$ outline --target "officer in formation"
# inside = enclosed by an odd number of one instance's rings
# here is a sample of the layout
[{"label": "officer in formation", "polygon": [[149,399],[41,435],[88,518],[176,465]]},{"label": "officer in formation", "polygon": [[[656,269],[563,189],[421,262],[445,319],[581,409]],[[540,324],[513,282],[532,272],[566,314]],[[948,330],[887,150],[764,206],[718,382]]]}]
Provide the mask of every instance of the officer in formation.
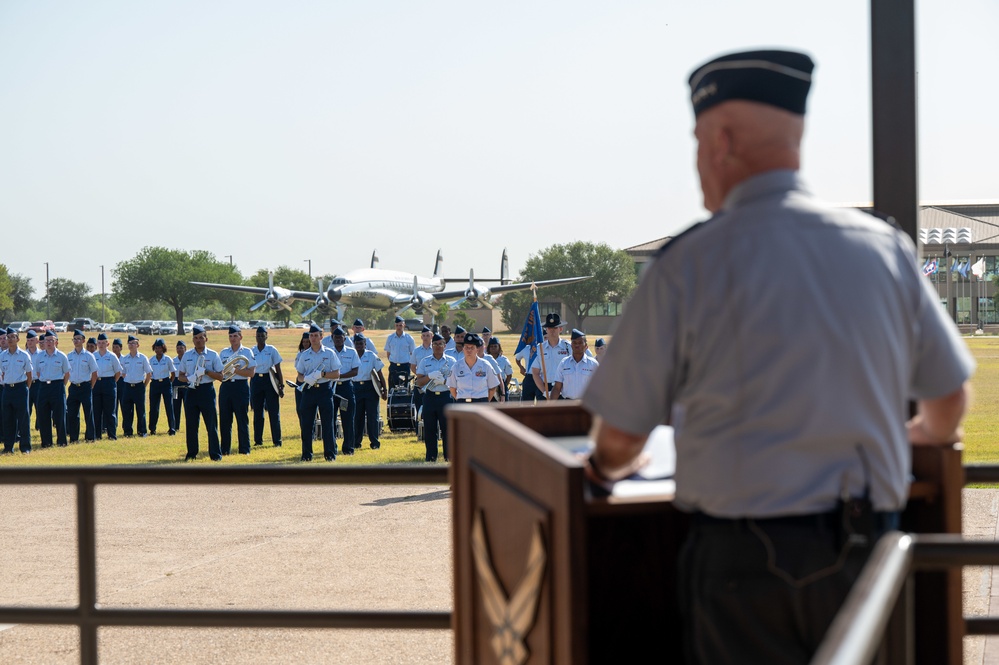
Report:
[{"label": "officer in formation", "polygon": [[422,358],[416,370],[415,384],[423,393],[423,403],[422,412],[424,440],[426,449],[425,462],[436,462],[438,457],[438,430],[442,441],[444,461],[448,461],[449,455],[447,432],[447,423],[444,413],[445,407],[454,401],[446,382],[455,362],[452,356],[444,353],[445,341],[441,335],[432,335],[432,354]]},{"label": "officer in formation", "polygon": [[483,327],[481,333],[480,331],[480,336],[482,340],[485,347],[488,348],[489,343],[492,338],[491,330],[487,327]]},{"label": "officer in formation", "polygon": [[[354,441],[353,450],[361,449],[366,422],[370,448],[375,449],[380,448],[378,427],[379,405],[379,396],[387,401],[387,389],[382,371],[384,364],[377,354],[367,348],[367,339],[362,333],[354,334],[353,343],[359,359],[357,376],[353,377],[355,402]],[[372,381],[373,373],[380,381],[380,389],[376,389]]]},{"label": "officer in formation", "polygon": [[97,342],[95,336],[87,339],[85,347],[87,351],[88,351],[92,354],[96,354],[97,350]]},{"label": "officer in formation", "polygon": [[410,375],[410,363],[415,346],[414,338],[405,330],[405,321],[401,316],[395,316],[395,332],[387,337],[384,348],[389,365],[388,375],[389,383],[389,389],[408,382]]},{"label": "officer in formation", "polygon": [[140,437],[147,437],[146,404],[146,389],[151,377],[151,367],[147,357],[138,351],[139,347],[139,341],[137,337],[129,335],[127,339],[129,353],[119,359],[122,367],[122,379],[124,392],[120,399],[122,415],[122,426],[123,434],[126,438],[130,438],[134,435],[133,424],[133,415],[137,420],[137,432]]},{"label": "officer in formation", "polygon": [[[32,359],[33,364],[38,355],[45,352],[40,348],[38,334],[34,331],[30,330],[26,332],[25,350]],[[34,427],[35,431],[39,429],[39,421],[36,408],[38,395],[41,385],[37,380],[37,372],[29,390],[29,419],[33,410],[35,412]]]},{"label": "officer in formation", "polygon": [[102,331],[97,338],[97,352],[95,356],[98,369],[98,379],[93,392],[93,406],[96,431],[96,439],[100,440],[105,432],[110,440],[117,440],[117,398],[118,382],[122,374],[122,367],[117,355],[108,350],[108,338]]},{"label": "officer in formation", "polygon": [[208,439],[208,449],[210,460],[221,461],[222,455],[217,427],[216,396],[214,385],[215,380],[221,381],[223,365],[217,352],[207,348],[207,333],[202,326],[193,326],[193,338],[194,349],[184,353],[179,369],[181,381],[188,384],[185,407],[186,413],[186,433],[187,453],[184,461],[196,459],[199,451],[199,434],[200,420],[204,421]]},{"label": "officer in formation", "polygon": [[34,357],[33,362],[40,386],[36,404],[42,448],[48,448],[53,446],[52,426],[54,421],[56,432],[56,443],[60,446],[68,446],[65,426],[66,418],[66,393],[65,389],[71,370],[67,356],[56,348],[57,334],[50,330],[44,334],[44,351]]},{"label": "officer in formation", "polygon": [[66,355],[71,366],[67,401],[66,422],[67,435],[70,443],[78,442],[80,434],[80,413],[81,407],[83,412],[85,442],[95,441],[95,421],[93,409],[93,389],[98,379],[98,367],[94,354],[84,348],[85,337],[83,331],[76,329],[73,333],[74,350]]},{"label": "officer in formation", "polygon": [[[2,369],[0,369],[0,444],[2,444],[4,429],[3,410],[2,406],[3,400],[3,390],[4,384],[2,380]],[[3,355],[7,350],[6,328],[0,328],[0,359],[2,359]]]},{"label": "officer in formation", "polygon": [[224,366],[238,356],[245,359],[247,367],[234,369],[230,378],[223,381],[220,387],[218,398],[222,456],[231,454],[232,432],[233,418],[236,422],[238,450],[239,454],[250,455],[249,416],[249,408],[250,400],[249,381],[255,372],[255,361],[252,352],[241,344],[242,334],[238,326],[230,326],[228,330],[228,338],[230,345],[221,351],[219,355]]},{"label": "officer in formation", "polygon": [[182,421],[182,414],[185,397],[186,397],[188,384],[180,380],[179,374],[182,359],[187,349],[186,344],[183,340],[178,340],[175,347],[177,355],[173,359],[174,367],[176,372],[173,382],[173,402],[172,406],[174,418],[174,428],[179,431]]},{"label": "officer in formation", "polygon": [[343,453],[347,455],[354,455],[355,431],[354,423],[356,410],[353,379],[357,374],[360,362],[359,356],[353,346],[345,343],[346,337],[344,330],[338,326],[333,328],[331,336],[334,350],[340,361],[340,373],[335,385],[334,410],[334,419],[339,414],[343,439]]},{"label": "officer in formation", "polygon": [[173,383],[176,378],[176,367],[172,359],[166,355],[166,343],[162,338],[158,338],[152,345],[154,356],[148,360],[151,371],[151,378],[149,386],[149,432],[155,435],[158,422],[161,399],[167,419],[169,436],[175,435],[177,427],[174,415],[173,400]]},{"label": "officer in formation", "polygon": [[500,371],[500,377],[503,384],[504,395],[509,393],[509,387],[513,374],[513,369],[509,360],[502,352],[502,347],[499,338],[495,337],[491,337],[486,347],[487,354],[494,360]]},{"label": "officer in formation", "polygon": [[490,401],[504,402],[506,398],[504,377],[498,362],[490,355],[486,353],[485,341],[480,338],[483,344],[476,346],[476,355],[487,363],[495,374],[499,382],[496,390]]},{"label": "officer in formation", "polygon": [[4,435],[2,454],[13,454],[15,441],[20,441],[19,451],[26,454],[31,452],[30,431],[29,400],[28,396],[33,379],[33,365],[31,355],[26,351],[18,348],[19,333],[12,328],[6,328],[7,349],[0,357],[0,373],[4,386],[2,400]]},{"label": "officer in formation", "polygon": [[457,402],[488,402],[493,398],[500,383],[497,373],[488,362],[478,356],[478,348],[483,346],[481,338],[473,333],[467,333],[462,341],[463,357],[455,362],[451,374],[447,377],[446,384],[450,390],[452,397]]},{"label": "officer in formation", "polygon": [[318,412],[322,430],[325,461],[334,461],[337,454],[333,416],[333,399],[332,382],[339,377],[340,363],[338,355],[330,348],[322,345],[323,330],[314,324],[310,328],[309,335],[310,347],[302,351],[295,360],[295,367],[300,379],[304,382],[300,404],[299,414],[302,442],[302,452],[301,461],[311,461],[313,457],[313,426]]},{"label": "officer in formation", "polygon": [[574,328],[571,332],[571,356],[561,361],[552,374],[554,384],[551,399],[580,399],[600,363],[593,357],[586,353],[588,346],[586,334]]},{"label": "officer in formation", "polygon": [[[410,372],[414,377],[419,365],[423,358],[433,354],[432,339],[434,334],[429,326],[424,325],[421,331],[421,345],[414,348],[410,358]],[[419,390],[413,390],[413,405],[418,414],[423,405],[423,392]]]},{"label": "officer in formation", "polygon": [[[360,334],[363,335],[365,328],[362,318],[356,318],[352,325],[353,334],[356,335]],[[366,349],[376,354],[377,356],[377,349],[372,339],[366,337]]]},{"label": "officer in formation", "polygon": [[595,356],[598,361],[601,361],[605,352],[607,348],[607,344],[603,338],[598,338],[595,343]]},{"label": "officer in formation", "polygon": [[540,351],[544,356],[544,361],[536,357],[530,368],[531,374],[538,391],[537,399],[546,399],[546,394],[550,395],[554,385],[552,376],[554,371],[563,360],[571,355],[572,351],[569,341],[559,337],[564,327],[558,313],[548,313],[544,327],[545,340],[540,346]]},{"label": "officer in formation", "polygon": [[[268,334],[266,327],[260,325],[255,332],[256,345],[251,349],[255,363],[254,372],[250,385],[251,405],[253,412],[253,438],[255,446],[263,446],[264,417],[265,411],[269,420],[272,444],[276,447],[282,446],[282,437],[280,417],[280,404],[279,399],[284,397],[284,380],[281,364],[283,359],[274,345],[267,344]],[[270,377],[272,369],[277,383],[276,393]]]},{"label": "officer in formation", "polygon": [[464,339],[467,333],[465,329],[460,325],[456,325],[452,339],[452,344],[450,350],[446,350],[446,352],[451,354],[456,361],[463,358],[463,345]]},{"label": "officer in formation", "polygon": [[[808,55],[786,51],[757,51],[725,55],[698,68],[689,78],[701,189],[712,218],[673,238],[644,272],[604,359],[582,400],[595,417],[595,449],[586,471],[595,482],[607,484],[635,472],[649,432],[663,421],[673,423],[676,452],[676,505],[692,514],[678,569],[688,663],[809,663],[880,535],[895,528],[909,491],[912,445],[958,441],[974,361],[930,282],[921,274],[912,240],[885,222],[855,210],[829,207],[815,200],[798,175],[805,106],[814,64]],[[910,400],[916,400],[916,414],[906,423]],[[793,325],[788,325],[788,303],[794,303]]]},{"label": "officer in formation", "polygon": [[[116,388],[115,423],[123,423],[122,417],[123,413],[121,409],[122,400],[126,393],[125,386],[124,370],[123,369],[116,383]],[[112,352],[118,359],[121,363],[123,346],[120,338],[114,338],[111,343],[111,347]]]},{"label": "officer in formation", "polygon": [[439,333],[443,338],[445,342],[445,352],[448,352],[454,349],[454,343],[452,337],[452,332],[450,327],[445,324],[439,327]]}]

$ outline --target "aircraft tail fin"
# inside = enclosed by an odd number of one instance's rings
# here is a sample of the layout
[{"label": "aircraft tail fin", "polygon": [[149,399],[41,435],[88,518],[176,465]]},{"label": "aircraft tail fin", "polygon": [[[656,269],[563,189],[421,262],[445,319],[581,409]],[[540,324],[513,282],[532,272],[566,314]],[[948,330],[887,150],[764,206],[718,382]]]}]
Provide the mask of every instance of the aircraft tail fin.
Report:
[{"label": "aircraft tail fin", "polygon": [[509,261],[506,248],[504,248],[501,259],[500,281],[502,285],[513,283],[509,275]]},{"label": "aircraft tail fin", "polygon": [[378,263],[379,263],[379,259],[377,255],[377,249],[375,249],[372,254],[370,266],[372,269],[376,268]]},{"label": "aircraft tail fin", "polygon": [[440,249],[438,249],[433,273],[433,277],[437,278],[440,276],[440,272],[442,265],[443,258],[442,257],[442,253]]}]

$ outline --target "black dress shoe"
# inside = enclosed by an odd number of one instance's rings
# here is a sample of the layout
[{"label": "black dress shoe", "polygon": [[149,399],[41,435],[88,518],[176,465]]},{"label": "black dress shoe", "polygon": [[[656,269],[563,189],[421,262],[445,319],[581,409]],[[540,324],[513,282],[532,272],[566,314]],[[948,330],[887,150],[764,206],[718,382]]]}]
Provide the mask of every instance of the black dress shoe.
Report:
[{"label": "black dress shoe", "polygon": [[185,462],[190,461],[196,460],[197,456],[195,455],[186,455],[184,460]]},{"label": "black dress shoe", "polygon": [[211,460],[217,462],[222,461],[222,457],[220,456],[216,457],[212,457]]},{"label": "black dress shoe", "polygon": [[169,430],[168,433],[169,436],[173,436],[176,434],[176,430]]},{"label": "black dress shoe", "polygon": [[11,450],[7,450],[5,449],[1,451],[0,450],[0,455],[13,455],[15,451]]},{"label": "black dress shoe", "polygon": [[311,462],[312,460],[312,456],[310,455],[302,455],[300,461],[305,462]]},{"label": "black dress shoe", "polygon": [[352,456],[354,455],[354,451],[352,450],[345,450],[341,452],[343,453],[341,454]]},{"label": "black dress shoe", "polygon": [[154,435],[156,434],[155,430],[150,430],[149,433],[150,434]]},{"label": "black dress shoe", "polygon": [[244,452],[240,452],[237,454],[242,455],[246,455],[246,456],[250,455],[250,452],[248,451]]},{"label": "black dress shoe", "polygon": [[58,447],[66,447],[69,445],[66,443],[61,443],[56,445],[58,445]]},{"label": "black dress shoe", "polygon": [[335,461],[336,457],[334,456],[325,456],[325,460],[329,462],[334,461]]},{"label": "black dress shoe", "polygon": [[114,441],[118,440],[116,436],[112,436],[108,438],[110,439],[108,440]]},{"label": "black dress shoe", "polygon": [[261,442],[258,442],[254,443],[254,446],[263,446],[263,443]]},{"label": "black dress shoe", "polygon": [[380,448],[380,444],[373,444],[369,447],[371,447],[371,449],[376,450]]},{"label": "black dress shoe", "polygon": [[25,450],[21,451],[21,454],[29,454],[33,451],[29,450]]},{"label": "black dress shoe", "polygon": [[148,435],[147,433],[143,433],[139,435],[141,439],[142,438],[146,438]]},{"label": "black dress shoe", "polygon": [[273,443],[274,447],[281,447],[282,445],[281,441],[276,443]]}]

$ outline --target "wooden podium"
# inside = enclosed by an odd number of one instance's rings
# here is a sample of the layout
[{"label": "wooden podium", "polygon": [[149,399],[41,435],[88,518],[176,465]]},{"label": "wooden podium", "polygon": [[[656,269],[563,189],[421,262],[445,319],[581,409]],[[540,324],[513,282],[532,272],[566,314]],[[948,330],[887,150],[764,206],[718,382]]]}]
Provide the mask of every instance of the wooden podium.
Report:
[{"label": "wooden podium", "polygon": [[[454,630],[457,663],[517,665],[521,663],[579,665],[587,663],[643,662],[653,653],[657,661],[683,662],[675,579],[677,552],[687,530],[686,518],[665,495],[626,499],[592,497],[585,482],[582,462],[571,449],[583,445],[592,419],[575,401],[534,406],[455,406],[448,411],[453,500]],[[917,448],[913,462],[916,478],[902,528],[913,532],[960,533],[960,493],[963,482],[959,446]],[[916,583],[917,663],[960,663],[963,632],[960,570],[952,573],[918,573]]]}]

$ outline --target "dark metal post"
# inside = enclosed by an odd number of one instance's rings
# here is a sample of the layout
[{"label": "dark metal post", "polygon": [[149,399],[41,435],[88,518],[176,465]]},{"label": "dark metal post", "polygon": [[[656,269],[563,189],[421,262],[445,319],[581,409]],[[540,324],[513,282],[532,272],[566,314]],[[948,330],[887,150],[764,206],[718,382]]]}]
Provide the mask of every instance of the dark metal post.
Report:
[{"label": "dark metal post", "polygon": [[78,571],[79,583],[79,605],[82,616],[80,630],[81,665],[98,665],[97,625],[94,621],[93,613],[96,608],[96,537],[94,483],[86,479],[80,479],[77,483]]},{"label": "dark metal post", "polygon": [[872,133],[873,143],[873,201],[875,209],[894,218],[915,243],[918,233],[916,57],[915,48],[915,0],[871,0]]},{"label": "dark metal post", "polygon": [[106,321],[105,290],[105,284],[104,267],[102,264],[101,269],[102,276],[101,278],[102,292],[101,296],[102,310],[102,323],[103,325]]},{"label": "dark metal post", "polygon": [[308,272],[310,279],[310,281],[312,276],[311,265],[311,259],[306,259],[302,261],[309,263],[308,264]]}]

